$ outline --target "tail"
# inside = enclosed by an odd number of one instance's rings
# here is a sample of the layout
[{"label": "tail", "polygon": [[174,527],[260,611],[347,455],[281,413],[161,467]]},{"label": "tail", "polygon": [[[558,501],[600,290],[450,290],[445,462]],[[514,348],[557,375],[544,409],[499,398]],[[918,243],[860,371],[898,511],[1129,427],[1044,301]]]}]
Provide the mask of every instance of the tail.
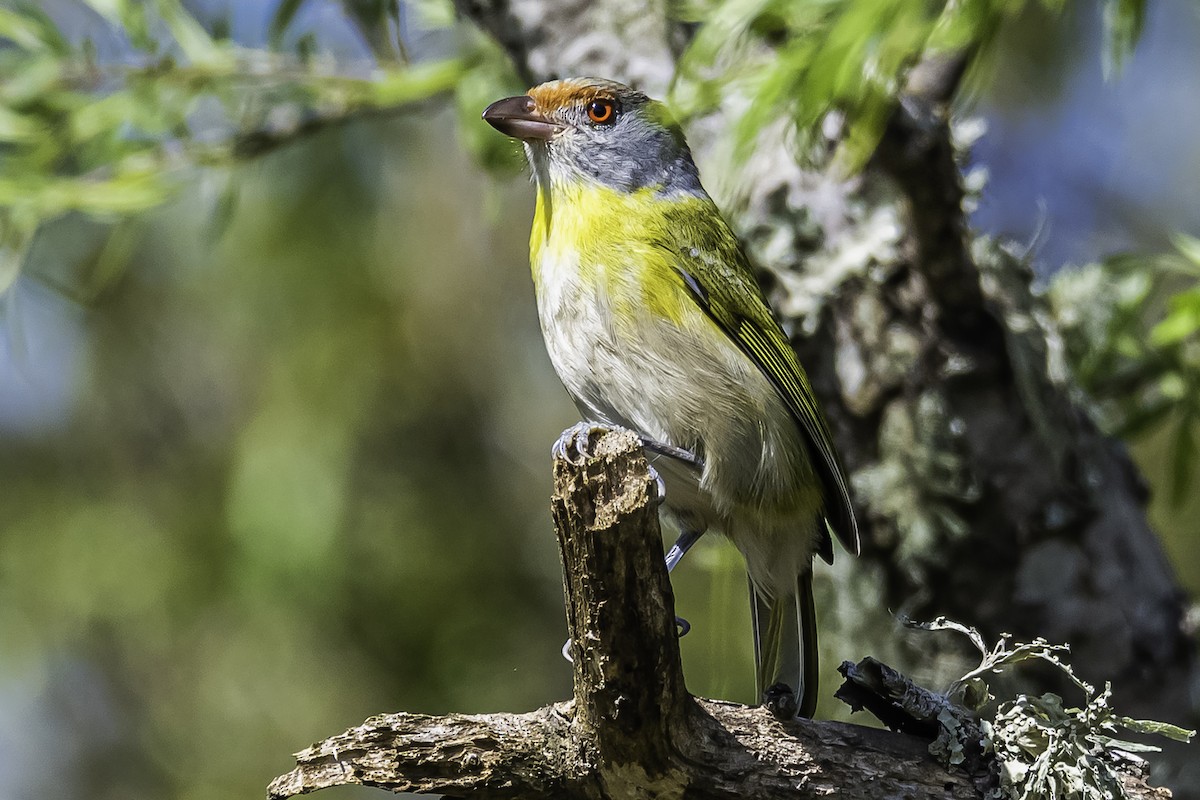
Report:
[{"label": "tail", "polygon": [[769,597],[751,583],[751,607],[753,618],[757,672],[757,689],[761,700],[765,691],[776,684],[783,683],[792,690],[798,703],[797,715],[810,718],[816,709],[819,674],[816,623],[811,570],[798,577],[794,592]]}]

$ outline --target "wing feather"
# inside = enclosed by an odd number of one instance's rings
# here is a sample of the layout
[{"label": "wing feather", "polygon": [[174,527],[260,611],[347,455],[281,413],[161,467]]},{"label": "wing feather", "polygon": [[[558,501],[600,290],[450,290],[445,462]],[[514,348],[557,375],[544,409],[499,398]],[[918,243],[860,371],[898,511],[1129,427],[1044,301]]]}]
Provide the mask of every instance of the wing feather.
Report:
[{"label": "wing feather", "polygon": [[736,239],[722,221],[707,230],[697,229],[695,214],[688,216],[688,224],[664,226],[666,235],[660,244],[670,250],[675,269],[691,297],[771,381],[806,435],[807,441],[818,456],[814,463],[826,491],[826,515],[831,528],[849,552],[859,554],[860,540],[844,470],[834,448],[828,425],[817,403],[807,376],[785,334],[771,312]]}]

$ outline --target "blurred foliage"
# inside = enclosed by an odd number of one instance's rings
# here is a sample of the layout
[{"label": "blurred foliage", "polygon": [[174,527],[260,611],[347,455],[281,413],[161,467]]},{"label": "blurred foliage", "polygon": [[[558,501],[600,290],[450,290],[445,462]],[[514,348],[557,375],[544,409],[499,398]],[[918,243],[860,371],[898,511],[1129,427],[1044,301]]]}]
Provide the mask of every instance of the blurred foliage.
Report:
[{"label": "blurred foliage", "polygon": [[[573,412],[550,375],[528,366],[541,348],[523,262],[526,234],[522,224],[489,233],[481,178],[429,124],[376,120],[317,134],[240,171],[238,209],[217,242],[207,234],[205,186],[193,185],[144,220],[127,265],[90,307],[76,343],[83,362],[38,365],[72,371],[72,402],[49,430],[0,430],[0,627],[5,644],[0,683],[31,697],[30,719],[0,707],[0,793],[14,797],[213,798],[257,796],[296,748],[381,710],[456,711],[531,708],[567,695],[571,672],[558,653],[564,634],[560,578],[548,515],[547,446]],[[49,242],[97,235],[78,218],[64,221],[35,247],[3,321],[32,344],[46,336],[35,309],[55,308],[54,326],[70,301],[43,288]],[[41,725],[54,732],[35,750],[23,748]],[[444,111],[430,123],[454,124]]]},{"label": "blurred foliage", "polygon": [[[497,45],[456,22],[448,2],[285,0],[265,3],[104,0],[0,4],[0,625],[0,794],[13,797],[220,798],[257,795],[294,749],[381,710],[468,711],[530,708],[568,695],[559,574],[547,510],[549,442],[576,417],[543,355],[525,264],[530,199],[523,183],[489,184],[477,164],[512,174],[521,151],[478,120],[487,102],[523,89]],[[980,45],[1019,2],[954,3],[952,20],[913,0],[729,1],[686,7],[689,19],[706,21],[687,56],[680,97],[695,75],[694,111],[726,89],[710,68],[751,89],[742,133],[781,115],[810,133],[828,110],[845,114],[854,148],[868,148],[913,57],[931,47]],[[741,558],[726,544],[703,542],[673,579],[681,613],[698,624],[682,644],[690,689],[748,701],[754,690]],[[1141,1],[1108,0],[1115,41],[1132,40],[1140,24]],[[1104,394],[1105,369],[1123,367],[1124,349],[1113,362],[1095,361],[1088,386],[1119,424],[1120,393]],[[1195,336],[1166,328],[1145,350],[1183,360]],[[1100,276],[1089,312],[1125,313]],[[765,65],[734,56],[761,43],[779,47],[783,58]],[[822,638],[825,665],[856,655],[854,643]],[[262,7],[260,29],[237,36],[235,16]],[[828,614],[853,614],[858,605],[824,602]],[[1091,340],[1072,352],[1089,365]],[[329,45],[339,30],[356,46]]]},{"label": "blurred foliage", "polygon": [[[811,155],[826,148],[825,128],[834,112],[842,122],[836,157],[849,172],[859,169],[874,150],[903,90],[908,70],[925,56],[964,57],[968,63],[991,45],[1002,25],[1035,4],[1057,13],[1066,5],[1066,0],[967,0],[942,4],[923,0],[827,0],[800,2],[789,0],[697,0],[684,6],[684,17],[703,22],[681,61],[681,78],[673,94],[685,113],[698,113],[732,92],[742,98],[742,110],[735,130],[742,152],[747,152],[763,129],[783,118],[798,132],[798,153]],[[1119,65],[1131,50],[1142,27],[1145,0],[1104,0],[1104,14],[1110,38],[1108,64]]]},{"label": "blurred foliage", "polygon": [[[0,10],[0,242],[0,294],[16,277],[40,227],[72,211],[105,221],[131,216],[159,205],[179,187],[191,166],[220,167],[266,152],[320,128],[369,113],[391,113],[429,97],[462,86],[465,105],[477,103],[481,84],[493,87],[512,81],[511,71],[494,47],[478,35],[463,43],[461,56],[410,63],[399,34],[399,6],[388,2],[346,2],[347,14],[374,49],[375,62],[357,74],[320,49],[313,33],[298,37],[292,52],[245,48],[208,30],[177,0],[87,0],[86,6],[122,41],[120,56],[103,60],[89,39],[77,47],[66,39],[53,18],[38,6],[22,3]],[[271,41],[280,46],[302,2],[281,3],[271,22]],[[495,162],[494,146],[472,143]],[[437,24],[453,23],[445,13]]]},{"label": "blurred foliage", "polygon": [[1197,435],[1200,430],[1200,240],[1183,234],[1175,235],[1175,252],[1157,255],[1131,254],[1116,255],[1099,263],[1060,272],[1049,286],[1048,296],[1063,337],[1065,353],[1100,422],[1109,434],[1136,439],[1159,425],[1171,425],[1170,464],[1170,498],[1180,504],[1194,480],[1197,455]]}]

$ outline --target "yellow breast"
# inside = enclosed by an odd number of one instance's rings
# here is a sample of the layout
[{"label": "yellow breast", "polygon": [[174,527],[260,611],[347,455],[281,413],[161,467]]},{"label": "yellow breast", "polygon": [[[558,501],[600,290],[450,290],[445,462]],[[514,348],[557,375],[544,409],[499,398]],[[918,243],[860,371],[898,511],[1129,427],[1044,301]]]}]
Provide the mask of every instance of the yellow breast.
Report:
[{"label": "yellow breast", "polygon": [[[539,186],[530,242],[532,276],[539,293],[564,280],[597,290],[612,304],[613,313],[623,317],[643,310],[680,323],[689,311],[696,311],[670,251],[661,244],[669,239],[662,235],[668,209],[678,211],[676,204],[690,201],[664,198],[651,189],[626,193],[594,184],[554,185],[550,195]],[[564,276],[563,271],[575,272]]]}]

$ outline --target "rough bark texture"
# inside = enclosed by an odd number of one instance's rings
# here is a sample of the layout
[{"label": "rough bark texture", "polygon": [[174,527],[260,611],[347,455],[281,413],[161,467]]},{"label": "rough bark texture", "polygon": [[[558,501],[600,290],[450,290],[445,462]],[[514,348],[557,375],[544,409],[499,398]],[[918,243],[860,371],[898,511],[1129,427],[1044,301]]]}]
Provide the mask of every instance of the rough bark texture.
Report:
[{"label": "rough bark texture", "polygon": [[[854,179],[840,179],[830,170],[804,170],[768,134],[740,173],[749,179],[739,200],[724,204],[759,264],[772,276],[775,309],[803,335],[795,340],[850,468],[867,544],[862,560],[835,568],[836,610],[828,602],[822,624],[878,653],[881,639],[897,640],[881,609],[901,609],[920,619],[944,613],[994,636],[1003,631],[1071,643],[1080,673],[1096,682],[1113,681],[1118,709],[1193,727],[1197,724],[1195,643],[1185,625],[1184,600],[1145,513],[1146,489],[1120,444],[1101,436],[1075,400],[1069,375],[1056,360],[1055,322],[1031,291],[1028,266],[992,242],[972,242],[962,204],[964,192],[946,112],[963,65],[952,60],[913,72],[909,91],[868,168]],[[577,74],[612,76],[663,97],[688,31],[668,19],[667,4],[646,5],[630,0],[457,0],[459,11],[495,36],[530,82]],[[1200,797],[1200,761],[1183,746],[1172,747],[1161,765],[1181,796]],[[719,115],[691,124],[688,136],[701,162],[727,122]],[[902,651],[886,655],[905,669],[917,662]],[[929,662],[927,636],[919,660]]]},{"label": "rough bark texture", "polygon": [[[684,686],[675,629],[674,605],[661,553],[655,491],[638,439],[628,432],[593,434],[584,452],[570,451],[555,463],[554,515],[562,554],[575,683],[575,700],[522,714],[428,716],[402,713],[378,716],[297,754],[298,767],[271,783],[269,796],[278,800],[336,785],[355,784],[460,797],[570,800],[574,798],[789,798],[980,798],[981,790],[968,774],[942,769],[927,752],[928,742],[912,736],[834,722],[780,722],[764,709],[691,698]],[[1134,798],[1169,797],[1130,777],[1127,784]]]}]

